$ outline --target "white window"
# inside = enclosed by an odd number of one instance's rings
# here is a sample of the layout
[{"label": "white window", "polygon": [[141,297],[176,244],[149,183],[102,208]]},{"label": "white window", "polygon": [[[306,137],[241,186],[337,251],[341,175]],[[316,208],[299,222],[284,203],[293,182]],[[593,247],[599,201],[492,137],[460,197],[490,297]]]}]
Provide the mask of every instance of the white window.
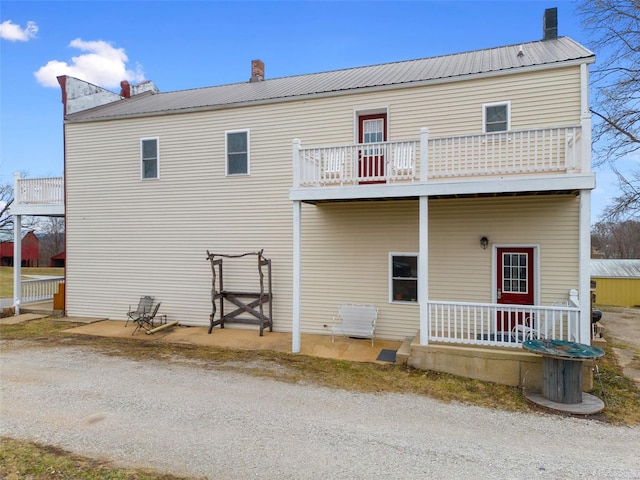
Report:
[{"label": "white window", "polygon": [[226,175],[249,175],[249,162],[250,158],[249,149],[249,130],[239,130],[237,131],[229,131],[225,132],[226,136]]},{"label": "white window", "polygon": [[418,255],[415,253],[390,253],[390,302],[417,302],[418,294]]},{"label": "white window", "polygon": [[503,280],[502,293],[528,293],[528,284],[527,279],[528,267],[527,263],[528,257],[526,253],[504,253],[503,254]]},{"label": "white window", "polygon": [[503,102],[499,103],[483,104],[483,132],[486,133],[506,131],[510,130],[510,102]]},{"label": "white window", "polygon": [[159,178],[159,138],[143,138],[141,141],[141,179],[155,179]]}]

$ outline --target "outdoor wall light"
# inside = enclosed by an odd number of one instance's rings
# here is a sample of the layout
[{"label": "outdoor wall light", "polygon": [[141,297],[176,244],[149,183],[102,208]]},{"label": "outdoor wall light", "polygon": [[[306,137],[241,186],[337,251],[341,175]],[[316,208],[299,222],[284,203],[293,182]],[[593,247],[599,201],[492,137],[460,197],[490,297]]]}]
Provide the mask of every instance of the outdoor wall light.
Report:
[{"label": "outdoor wall light", "polygon": [[489,241],[487,237],[485,236],[483,236],[480,240],[480,244],[483,249],[486,249],[488,245]]}]

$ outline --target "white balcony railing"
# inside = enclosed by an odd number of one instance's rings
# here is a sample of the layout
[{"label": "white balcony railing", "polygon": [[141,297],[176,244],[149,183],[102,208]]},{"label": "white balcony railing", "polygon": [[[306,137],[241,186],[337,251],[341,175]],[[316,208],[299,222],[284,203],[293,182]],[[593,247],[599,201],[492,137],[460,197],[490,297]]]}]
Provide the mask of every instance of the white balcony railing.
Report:
[{"label": "white balcony railing", "polygon": [[325,147],[300,148],[298,169],[300,186],[319,186],[336,184],[407,180],[411,181],[417,179],[416,151],[419,141],[407,141],[361,144]]},{"label": "white balcony railing", "polygon": [[334,146],[302,147],[298,140],[294,140],[294,187],[313,187],[339,185],[353,185],[376,182],[407,182],[431,180],[445,180],[452,177],[467,177],[579,172],[583,170],[581,125],[521,130],[492,133],[429,138],[426,133],[418,140]]},{"label": "white balcony railing", "polygon": [[21,303],[23,304],[44,301],[53,299],[55,293],[57,293],[59,284],[64,282],[64,277],[47,277],[49,278],[24,280],[21,283]]},{"label": "white balcony railing", "polygon": [[429,301],[428,308],[429,341],[475,345],[520,347],[523,341],[530,339],[555,339],[575,341],[580,338],[580,309],[576,307],[562,306],[522,306],[516,305]]},{"label": "white balcony railing", "polygon": [[429,139],[429,152],[428,177],[433,179],[458,176],[502,175],[557,172],[577,172],[580,167],[580,126],[512,131],[487,134],[437,138]]},{"label": "white balcony railing", "polygon": [[42,178],[21,178],[16,174],[14,193],[14,203],[17,205],[60,205],[64,204],[64,177]]}]

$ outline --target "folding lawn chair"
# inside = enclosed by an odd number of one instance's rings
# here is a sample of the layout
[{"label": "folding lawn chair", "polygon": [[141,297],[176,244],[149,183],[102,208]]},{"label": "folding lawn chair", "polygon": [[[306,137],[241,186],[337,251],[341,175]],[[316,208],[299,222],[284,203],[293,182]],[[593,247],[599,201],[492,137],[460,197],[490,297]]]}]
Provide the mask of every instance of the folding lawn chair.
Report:
[{"label": "folding lawn chair", "polygon": [[129,321],[133,321],[134,322],[142,316],[146,314],[149,314],[152,308],[154,299],[152,296],[141,296],[139,303],[135,310],[132,310],[131,304],[129,307],[129,311],[127,313],[127,321],[125,327],[127,326]]}]

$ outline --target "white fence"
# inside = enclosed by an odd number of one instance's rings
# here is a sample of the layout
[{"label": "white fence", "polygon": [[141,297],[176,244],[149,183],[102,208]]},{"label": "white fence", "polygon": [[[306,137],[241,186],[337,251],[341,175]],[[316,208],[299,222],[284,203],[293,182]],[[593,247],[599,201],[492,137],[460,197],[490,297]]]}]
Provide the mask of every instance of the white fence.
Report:
[{"label": "white fence", "polygon": [[53,299],[54,294],[57,293],[59,284],[64,283],[64,277],[47,277],[47,278],[24,280],[21,283],[21,304],[32,303],[41,301],[45,301]]},{"label": "white fence", "polygon": [[555,339],[577,341],[580,337],[580,311],[578,307],[558,306],[525,306],[498,304],[479,304],[475,303],[428,301],[429,341],[466,344],[519,347],[523,341],[530,339]]}]

